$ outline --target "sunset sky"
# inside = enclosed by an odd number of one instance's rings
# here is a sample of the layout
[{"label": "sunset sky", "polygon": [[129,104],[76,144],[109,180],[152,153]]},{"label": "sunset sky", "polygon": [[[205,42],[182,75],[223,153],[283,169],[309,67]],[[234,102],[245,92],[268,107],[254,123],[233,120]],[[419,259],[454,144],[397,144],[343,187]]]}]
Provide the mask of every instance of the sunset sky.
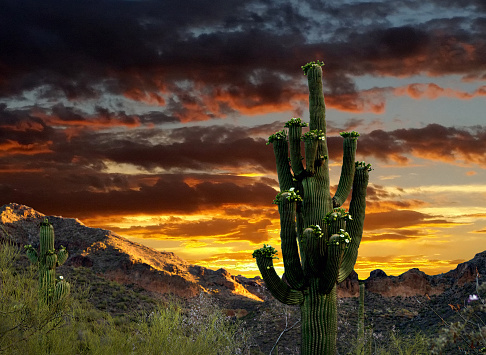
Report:
[{"label": "sunset sky", "polygon": [[273,151],[265,140],[294,116],[309,122],[307,83],[300,66],[316,59],[324,61],[324,89],[326,97],[329,156],[331,161],[331,184],[335,190],[339,177],[342,154],[340,131],[360,131],[357,159],[372,163],[364,235],[355,269],[363,279],[377,267],[394,276],[415,267],[431,275],[444,272],[486,250],[486,2],[482,0],[281,1],[275,0],[150,1],[0,0],[0,205],[12,202],[25,204],[45,214],[79,218],[87,226],[104,228],[159,250],[172,251],[189,262],[216,269],[223,267],[234,274],[259,275],[251,252],[266,243],[279,249],[279,227],[277,207],[271,204],[278,188]]}]

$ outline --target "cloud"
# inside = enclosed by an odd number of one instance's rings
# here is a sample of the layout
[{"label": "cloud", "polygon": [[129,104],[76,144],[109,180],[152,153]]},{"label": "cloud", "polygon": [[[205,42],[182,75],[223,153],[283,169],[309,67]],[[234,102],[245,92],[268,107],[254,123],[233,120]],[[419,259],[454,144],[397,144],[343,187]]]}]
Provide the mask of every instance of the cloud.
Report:
[{"label": "cloud", "polygon": [[375,235],[370,236],[366,235],[363,240],[363,242],[377,241],[381,241],[385,240],[390,241],[408,241],[419,238],[419,236],[415,235],[407,235],[403,233],[385,233],[381,234]]},{"label": "cloud", "polygon": [[[306,62],[318,58],[326,62],[324,79],[328,94],[328,106],[344,111],[382,113],[385,107],[384,96],[375,90],[358,91],[353,78],[364,75],[409,76],[423,73],[431,75],[460,74],[469,78],[479,78],[486,67],[484,35],[485,27],[480,15],[485,7],[475,2],[467,8],[460,7],[466,16],[436,16],[431,20],[411,25],[393,25],[391,21],[407,14],[407,10],[421,11],[423,3],[405,2],[399,7],[381,3],[356,3],[317,5],[312,1],[300,6],[269,1],[264,4],[253,1],[215,1],[210,3],[186,2],[183,10],[169,2],[100,1],[95,5],[69,1],[60,5],[50,0],[42,8],[33,0],[17,2],[2,0],[4,10],[0,16],[0,39],[2,46],[0,57],[0,98],[21,98],[29,92],[41,99],[53,101],[63,99],[73,102],[102,99],[108,95],[154,106],[167,118],[184,122],[228,117],[234,114],[249,115],[290,110],[300,114],[306,94],[305,80],[298,68]],[[457,4],[437,4],[438,10],[457,11]],[[429,87],[426,95],[452,95],[451,91],[437,92],[437,88]],[[320,28],[323,22],[329,23],[324,34]],[[483,95],[484,88],[479,88],[475,94]],[[408,94],[418,94],[412,86]]]},{"label": "cloud", "polygon": [[440,226],[445,224],[449,225],[451,222],[438,216],[429,215],[411,210],[392,210],[392,211],[373,213],[367,213],[365,220],[364,229],[370,231],[382,229],[389,229],[413,227],[420,226],[431,225]]},{"label": "cloud", "polygon": [[218,243],[241,241],[249,241],[254,244],[260,244],[267,241],[269,237],[267,229],[271,226],[273,222],[266,218],[259,218],[247,219],[237,218],[215,217],[208,219],[192,220],[188,220],[180,218],[171,218],[158,225],[142,226],[132,226],[129,228],[111,228],[115,232],[141,238],[172,239],[186,241],[184,242],[203,240],[216,239]]},{"label": "cloud", "polygon": [[400,129],[388,132],[381,130],[376,130],[364,135],[359,138],[359,145],[358,154],[362,156],[373,156],[385,162],[391,160],[404,165],[410,163],[410,156],[431,160],[439,160],[451,164],[472,164],[483,165],[486,161],[484,154],[486,147],[486,127],[481,126],[458,128],[460,127],[447,127],[437,124],[430,124],[422,128]]},{"label": "cloud", "polygon": [[426,99],[432,100],[436,99],[440,97],[448,97],[462,99],[471,99],[477,97],[486,96],[486,86],[481,86],[474,91],[475,92],[470,93],[449,88],[443,88],[436,84],[432,83],[424,84],[420,83],[414,83],[416,84],[411,84],[404,87],[401,87],[394,89],[394,94],[398,96],[407,95],[415,99],[428,98]]},{"label": "cloud", "polygon": [[[181,175],[160,175],[153,186],[144,185],[136,179],[118,175],[90,175],[80,176],[68,173],[62,176],[47,174],[17,173],[1,175],[0,186],[2,204],[12,202],[23,203],[45,213],[57,213],[81,218],[85,217],[138,214],[190,214],[224,205],[235,205],[266,206],[270,205],[276,193],[274,189],[263,183],[254,181],[248,177],[247,184],[239,186],[230,182],[210,182],[211,178],[194,186],[190,186],[184,182]],[[12,177],[16,178],[16,184],[12,184]],[[29,185],[29,189],[22,188]]]}]

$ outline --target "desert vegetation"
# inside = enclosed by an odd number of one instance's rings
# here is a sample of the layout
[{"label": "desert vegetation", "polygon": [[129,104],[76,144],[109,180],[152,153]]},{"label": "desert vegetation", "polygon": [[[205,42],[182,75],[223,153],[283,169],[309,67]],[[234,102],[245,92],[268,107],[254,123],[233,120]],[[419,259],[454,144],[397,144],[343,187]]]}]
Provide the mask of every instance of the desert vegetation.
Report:
[{"label": "desert vegetation", "polygon": [[[205,292],[191,300],[158,297],[132,285],[122,285],[93,274],[89,268],[63,268],[63,273],[72,286],[70,295],[53,304],[39,302],[38,277],[36,265],[30,263],[21,247],[5,241],[0,246],[0,353],[5,354],[163,354],[299,354],[301,324],[299,307],[281,304],[264,289],[265,301],[258,309],[239,319],[226,316],[223,306]],[[359,302],[357,298],[338,299],[338,329],[337,350],[338,354],[478,354],[484,352],[484,306],[481,297],[485,288],[478,282],[463,289],[463,303],[459,304],[455,298],[449,306],[440,298],[384,298],[368,293],[362,317],[365,337],[372,344],[363,347],[358,335]],[[405,327],[397,320],[408,311],[415,318],[423,319],[420,327]]]},{"label": "desert vegetation", "polygon": [[[22,258],[21,249],[11,243],[2,243],[0,253],[0,277],[1,281],[0,296],[2,300],[0,307],[0,353],[11,354],[209,354],[248,354],[250,343],[247,331],[229,318],[205,295],[185,303],[181,300],[164,300],[140,295],[135,300],[136,290],[119,292],[124,289],[115,283],[99,279],[86,282],[86,270],[74,270],[70,275],[72,284],[71,295],[51,304],[39,300],[36,265],[28,265]],[[130,307],[135,302],[139,303],[139,307]]]}]

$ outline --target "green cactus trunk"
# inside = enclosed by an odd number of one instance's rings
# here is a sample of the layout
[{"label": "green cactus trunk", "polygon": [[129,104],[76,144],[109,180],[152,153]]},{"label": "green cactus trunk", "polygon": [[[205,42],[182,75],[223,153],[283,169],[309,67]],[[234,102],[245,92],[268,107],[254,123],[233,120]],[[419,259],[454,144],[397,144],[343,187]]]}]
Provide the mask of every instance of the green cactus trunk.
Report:
[{"label": "green cactus trunk", "polygon": [[334,354],[336,351],[337,317],[336,287],[328,294],[323,294],[319,292],[318,287],[319,279],[314,279],[314,287],[309,287],[309,295],[304,298],[304,302],[301,306],[301,317],[302,321],[301,334],[301,354]]},{"label": "green cactus trunk", "polygon": [[359,281],[359,297],[358,320],[358,324],[357,349],[356,354],[358,355],[363,354],[364,350],[365,340],[364,314],[364,300],[365,286],[364,281]]},{"label": "green cactus trunk", "polygon": [[[276,160],[280,191],[275,201],[278,205],[281,229],[281,246],[285,271],[282,280],[276,273],[273,267],[273,261],[276,250],[268,245],[256,250],[253,255],[267,287],[274,297],[286,304],[300,305],[302,318],[301,334],[302,338],[301,355],[336,354],[337,310],[336,285],[347,277],[352,271],[357,258],[358,249],[362,235],[366,203],[365,199],[370,165],[354,162],[359,133],[353,132],[343,132],[343,162],[341,175],[336,194],[331,198],[327,145],[325,141],[326,135],[325,110],[322,82],[322,63],[309,63],[302,68],[308,77],[310,122],[309,132],[302,135],[302,127],[307,126],[298,118],[294,118],[287,122],[288,133],[284,131],[278,132],[269,138],[269,143],[273,143]],[[340,207],[346,200],[352,189],[352,196],[348,214]],[[301,158],[301,140],[304,140],[305,156],[305,168]],[[290,156],[290,167],[288,162]]]},{"label": "green cactus trunk", "polygon": [[40,245],[39,253],[30,245],[25,246],[28,259],[35,264],[38,264],[39,280],[39,299],[48,304],[53,304],[59,301],[70,293],[70,284],[61,279],[57,280],[56,277],[55,268],[63,264],[68,259],[68,253],[62,245],[60,249],[56,254],[54,246],[54,228],[46,218],[41,224],[39,233]]}]

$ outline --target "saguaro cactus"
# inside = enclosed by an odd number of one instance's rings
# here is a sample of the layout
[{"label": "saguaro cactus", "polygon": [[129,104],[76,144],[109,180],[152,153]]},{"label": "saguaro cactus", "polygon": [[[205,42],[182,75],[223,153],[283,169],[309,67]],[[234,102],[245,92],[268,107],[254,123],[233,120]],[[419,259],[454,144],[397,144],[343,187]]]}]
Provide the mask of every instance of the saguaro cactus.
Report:
[{"label": "saguaro cactus", "polygon": [[69,294],[70,290],[70,284],[61,278],[56,279],[55,272],[55,268],[63,264],[68,259],[68,253],[65,247],[62,246],[56,253],[54,246],[54,229],[46,217],[42,223],[41,221],[39,234],[40,240],[40,248],[39,252],[30,245],[25,246],[27,257],[32,262],[38,264],[39,272],[39,298],[48,304],[53,304]]},{"label": "saguaro cactus", "polygon": [[[353,269],[357,258],[358,249],[362,236],[366,202],[365,201],[370,165],[363,162],[355,163],[355,156],[358,136],[358,132],[342,132],[344,147],[342,170],[336,194],[331,198],[326,134],[325,107],[322,83],[322,62],[310,62],[302,67],[308,79],[309,92],[310,130],[302,136],[302,127],[308,126],[298,118],[292,118],[285,126],[289,130],[277,132],[269,138],[275,153],[280,192],[274,202],[278,204],[281,230],[281,246],[285,271],[282,279],[278,276],[273,266],[276,250],[266,245],[253,253],[260,271],[267,287],[274,297],[283,303],[293,305],[300,305],[302,318],[301,337],[301,355],[336,354],[337,308],[336,285],[347,277]],[[352,197],[348,213],[341,206],[347,198],[352,189]],[[301,156],[301,140],[304,140],[305,154],[305,168]]]}]

